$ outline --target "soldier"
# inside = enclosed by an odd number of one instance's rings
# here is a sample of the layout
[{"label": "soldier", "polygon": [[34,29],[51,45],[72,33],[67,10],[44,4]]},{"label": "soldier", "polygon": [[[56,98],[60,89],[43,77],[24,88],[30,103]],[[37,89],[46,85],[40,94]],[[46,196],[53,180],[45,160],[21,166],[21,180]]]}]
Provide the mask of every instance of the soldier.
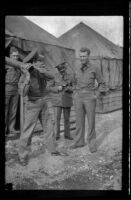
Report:
[{"label": "soldier", "polygon": [[[6,129],[5,132],[7,136],[8,134],[13,136],[17,134],[19,132],[15,130],[16,116],[17,109],[18,105],[19,96],[18,91],[18,85],[19,79],[21,75],[21,70],[18,68],[12,66],[6,65],[6,75],[5,79],[6,79],[5,96],[5,125]],[[19,60],[19,54],[18,50],[14,47],[12,47],[10,48],[9,57],[14,60]]]},{"label": "soldier", "polygon": [[70,135],[70,115],[71,107],[73,103],[72,102],[72,92],[73,94],[72,87],[72,77],[71,75],[67,73],[67,64],[68,63],[64,62],[63,63],[57,66],[56,67],[60,73],[59,73],[54,82],[55,87],[56,86],[60,86],[61,85],[63,89],[59,94],[59,96],[58,101],[57,101],[53,104],[55,109],[55,114],[56,124],[55,122],[56,128],[56,140],[60,139],[60,124],[61,114],[63,110],[64,122],[64,135],[65,139],[73,140],[73,139]]},{"label": "soldier", "polygon": [[[19,160],[21,164],[27,164],[28,157],[30,152],[31,145],[31,141],[34,129],[39,118],[45,133],[46,131],[47,147],[52,155],[61,155],[61,154],[57,149],[56,144],[53,137],[54,133],[54,120],[52,117],[52,113],[50,112],[48,100],[48,96],[50,92],[55,92],[57,93],[62,90],[62,87],[48,87],[47,89],[47,81],[53,79],[54,79],[54,73],[51,72],[46,70],[44,65],[43,64],[43,58],[39,55],[38,55],[32,66],[28,70],[30,74],[29,89],[27,94],[28,100],[25,106],[25,110],[27,111],[25,114],[24,124],[23,131],[20,137],[19,146],[19,153],[18,151],[19,156]],[[46,125],[45,124],[42,118],[42,111],[45,113],[47,118]],[[23,92],[24,93],[25,92],[21,91],[21,96]]]},{"label": "soldier", "polygon": [[[95,118],[96,98],[98,98],[105,90],[104,83],[101,76],[100,71],[94,66],[90,63],[89,59],[90,51],[88,48],[84,47],[80,49],[80,58],[81,64],[76,74],[76,79],[74,97],[74,103],[76,114],[76,136],[74,144],[70,146],[70,149],[73,149],[85,146],[86,145],[85,140],[85,116],[87,113],[88,125],[89,126],[87,139],[89,146],[90,152],[93,152],[92,153],[97,151],[96,141],[95,122]],[[98,88],[95,87],[95,80],[97,80],[98,84]]]}]

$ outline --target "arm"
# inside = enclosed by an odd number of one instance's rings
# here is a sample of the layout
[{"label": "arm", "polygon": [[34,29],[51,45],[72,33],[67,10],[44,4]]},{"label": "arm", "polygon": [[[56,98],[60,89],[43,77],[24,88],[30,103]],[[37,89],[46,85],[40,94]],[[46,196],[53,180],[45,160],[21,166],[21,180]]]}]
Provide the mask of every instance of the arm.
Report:
[{"label": "arm", "polygon": [[25,69],[27,69],[32,65],[29,63],[25,64],[27,63],[22,63],[22,62],[15,60],[10,59],[12,58],[5,57],[5,63],[8,65],[20,70],[22,73],[25,73]]},{"label": "arm", "polygon": [[97,89],[98,96],[103,95],[101,94],[105,94],[106,90],[105,83],[102,77],[100,70],[97,68],[96,69],[96,79],[98,83],[98,91]]},{"label": "arm", "polygon": [[63,88],[65,92],[72,93],[73,93],[73,88],[74,90],[73,83],[74,80],[72,76],[68,75],[68,80],[66,84]]},{"label": "arm", "polygon": [[30,64],[25,64],[19,61],[11,59],[12,58],[5,57],[5,62],[6,64],[11,66],[22,71],[24,66],[25,69],[25,65],[29,65]]},{"label": "arm", "polygon": [[9,65],[13,67],[21,70],[21,65],[22,63],[16,60],[12,60],[11,58],[7,57],[5,57],[5,62],[8,66]]},{"label": "arm", "polygon": [[46,80],[50,80],[55,78],[54,72],[53,74],[51,71],[47,71],[47,70],[43,68],[44,69],[38,69],[38,71],[42,74],[43,74],[46,79]]},{"label": "arm", "polygon": [[56,70],[52,68],[52,71],[47,69],[45,69],[45,65],[41,64],[37,64],[33,66],[35,67],[34,68],[40,72],[38,73],[42,74],[39,76],[43,75],[41,76],[45,76],[44,77],[47,81],[55,78],[55,73],[57,72],[53,70]]},{"label": "arm", "polygon": [[62,86],[56,86],[55,84],[55,80],[54,79],[49,81],[48,82],[46,90],[53,93],[57,93],[61,91],[62,91]]},{"label": "arm", "polygon": [[76,73],[74,73],[72,79],[72,85],[71,88],[72,86],[72,91],[75,90],[77,83]]}]

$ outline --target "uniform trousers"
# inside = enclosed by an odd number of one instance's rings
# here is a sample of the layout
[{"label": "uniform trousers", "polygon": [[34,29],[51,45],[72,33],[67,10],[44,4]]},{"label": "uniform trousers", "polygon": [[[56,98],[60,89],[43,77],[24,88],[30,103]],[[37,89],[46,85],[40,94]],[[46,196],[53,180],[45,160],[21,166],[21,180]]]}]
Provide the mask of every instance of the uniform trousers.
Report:
[{"label": "uniform trousers", "polygon": [[55,125],[56,129],[56,137],[60,137],[60,123],[62,110],[63,110],[64,122],[64,136],[66,137],[70,137],[70,115],[71,107],[57,107],[59,106],[55,107],[55,116],[56,124],[55,122],[56,126]]},{"label": "uniform trousers", "polygon": [[7,94],[5,98],[5,125],[6,129],[5,131],[13,132],[15,130],[16,116],[18,104],[19,98],[19,94],[15,94],[9,95]]},{"label": "uniform trousers", "polygon": [[73,143],[77,146],[85,145],[85,119],[87,114],[88,123],[87,138],[87,142],[89,146],[89,148],[94,148],[96,140],[95,122],[95,114],[96,102],[96,98],[89,98],[83,97],[77,94],[76,94],[74,99],[74,103],[76,115],[76,132],[75,143]]},{"label": "uniform trousers", "polygon": [[[20,157],[24,157],[29,153],[31,146],[31,141],[34,129],[38,120],[39,119],[43,128],[44,133],[45,135],[44,140],[45,138],[47,149],[51,152],[55,152],[56,150],[55,135],[54,131],[56,130],[54,128],[55,124],[53,112],[53,110],[52,112],[53,107],[48,105],[50,104],[48,103],[43,99],[37,99],[39,100],[28,101],[25,106],[26,113],[25,116],[24,123],[23,132],[20,137],[19,144],[19,155]],[[43,115],[44,112],[44,117]]]}]

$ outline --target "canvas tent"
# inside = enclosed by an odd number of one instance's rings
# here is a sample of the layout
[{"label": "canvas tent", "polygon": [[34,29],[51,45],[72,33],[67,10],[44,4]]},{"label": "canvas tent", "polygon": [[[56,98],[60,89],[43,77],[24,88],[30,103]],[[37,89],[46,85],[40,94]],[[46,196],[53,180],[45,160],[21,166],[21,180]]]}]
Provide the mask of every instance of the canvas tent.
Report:
[{"label": "canvas tent", "polygon": [[104,80],[109,89],[110,93],[110,94],[103,98],[103,102],[96,102],[100,105],[97,108],[98,112],[102,112],[111,111],[122,107],[122,103],[121,99],[122,95],[122,65],[123,49],[114,44],[110,41],[85,24],[82,22],[77,25],[59,37],[59,41],[64,45],[64,44],[68,45],[69,48],[72,48],[76,50],[76,62],[75,66],[77,71],[77,67],[79,64],[79,49],[84,46],[84,47],[88,47],[91,51],[90,59],[91,57],[91,62],[98,67],[101,71]]},{"label": "canvas tent", "polygon": [[122,59],[122,49],[107,39],[91,28],[82,22],[59,37],[59,41],[63,44],[69,45],[67,46],[76,50],[76,56],[78,59],[79,55],[79,51],[80,47],[84,46],[88,46],[88,47],[91,51],[91,56],[94,57],[98,57],[115,58]]},{"label": "canvas tent", "polygon": [[[66,47],[66,45],[62,45],[55,37],[26,18],[27,17],[21,16],[6,16],[5,19],[5,48],[8,49],[8,47],[13,46],[17,47],[19,50],[21,57],[21,59],[24,59],[34,48],[38,48],[39,53],[44,54],[45,58],[45,65],[51,68],[55,66],[56,66],[64,61],[68,62],[69,66],[69,70],[72,74],[74,67],[73,67],[75,55],[75,50],[74,50],[70,48]],[[18,117],[19,115],[19,109],[18,107]],[[25,103],[26,101],[26,97],[24,101]],[[15,123],[18,124],[20,123]]]},{"label": "canvas tent", "polygon": [[67,48],[66,45],[62,45],[55,37],[26,18],[27,17],[21,16],[6,16],[5,19],[5,47],[9,46],[7,45],[12,45],[18,47],[21,51],[22,49],[21,54],[23,51],[23,57],[29,53],[33,48],[37,48],[37,46],[40,53],[45,55],[45,64],[50,67],[55,66],[59,64],[64,61],[67,61],[71,67],[73,66],[74,56],[74,50],[70,48]]}]

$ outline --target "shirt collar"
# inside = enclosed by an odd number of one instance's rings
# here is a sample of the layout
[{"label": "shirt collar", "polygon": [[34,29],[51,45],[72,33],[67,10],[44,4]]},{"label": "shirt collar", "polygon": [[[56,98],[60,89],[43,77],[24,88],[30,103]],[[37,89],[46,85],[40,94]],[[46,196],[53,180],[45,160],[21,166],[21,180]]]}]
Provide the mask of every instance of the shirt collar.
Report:
[{"label": "shirt collar", "polygon": [[86,64],[81,66],[81,71],[83,71],[83,72],[87,70],[90,66],[90,62],[88,60],[88,64],[87,62]]}]

